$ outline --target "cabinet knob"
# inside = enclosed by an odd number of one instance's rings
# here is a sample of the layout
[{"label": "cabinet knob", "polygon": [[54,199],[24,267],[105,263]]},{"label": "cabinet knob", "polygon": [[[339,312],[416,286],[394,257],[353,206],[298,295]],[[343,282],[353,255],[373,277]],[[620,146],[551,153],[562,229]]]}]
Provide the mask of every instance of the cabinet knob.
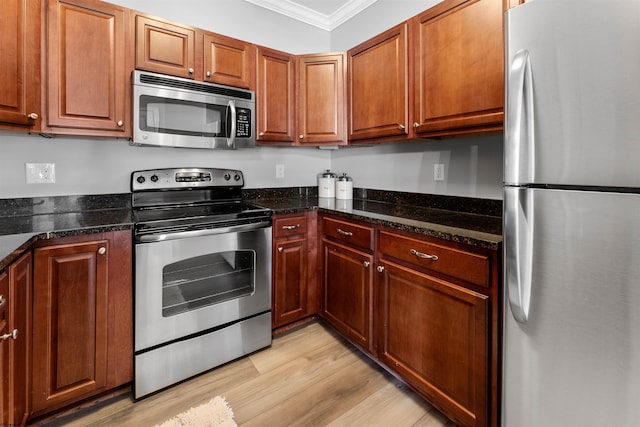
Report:
[{"label": "cabinet knob", "polygon": [[304,135],[299,135],[299,139],[302,140],[304,137]]},{"label": "cabinet knob", "polygon": [[384,272],[385,269],[383,265],[382,267],[381,265],[377,267],[377,271],[381,273]]},{"label": "cabinet knob", "polygon": [[399,126],[399,130],[404,130],[405,128],[405,126],[401,124]]},{"label": "cabinet knob", "polygon": [[18,335],[18,331],[19,330],[15,329],[10,333],[5,334],[1,336],[0,337],[0,341],[3,341],[7,339],[17,339]]},{"label": "cabinet knob", "polygon": [[0,308],[4,307],[6,303],[6,297],[5,299],[4,295],[0,294]]},{"label": "cabinet knob", "polygon": [[29,119],[36,120],[40,117],[39,116],[37,113],[29,113],[28,116]]},{"label": "cabinet knob", "polygon": [[283,252],[284,248],[280,246],[281,247],[276,248],[278,249],[278,252]]},{"label": "cabinet knob", "polygon": [[193,74],[194,73],[194,69],[192,68],[188,68],[188,72],[189,74]]},{"label": "cabinet knob", "polygon": [[414,128],[418,128],[420,125],[416,122],[414,122],[413,125]]},{"label": "cabinet knob", "polygon": [[104,247],[100,247],[98,250],[98,254],[103,255],[106,253],[106,248]]},{"label": "cabinet knob", "polygon": [[120,120],[117,122],[117,126],[120,127],[122,127],[124,123],[122,122],[124,121]]},{"label": "cabinet knob", "polygon": [[207,71],[206,74],[207,77],[211,77],[212,74],[211,71]]},{"label": "cabinet knob", "polygon": [[260,132],[259,135],[260,137],[264,136],[264,132]]},{"label": "cabinet knob", "polygon": [[370,262],[368,261],[364,261],[363,264],[364,267],[368,267],[370,266]]}]

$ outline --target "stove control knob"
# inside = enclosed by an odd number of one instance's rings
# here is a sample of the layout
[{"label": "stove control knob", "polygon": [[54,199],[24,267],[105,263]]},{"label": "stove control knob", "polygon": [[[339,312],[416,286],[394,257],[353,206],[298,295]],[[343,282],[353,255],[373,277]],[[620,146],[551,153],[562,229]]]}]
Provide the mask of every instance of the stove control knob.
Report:
[{"label": "stove control knob", "polygon": [[231,178],[230,174],[229,173],[225,173],[224,177],[225,181],[229,181]]},{"label": "stove control knob", "polygon": [[138,176],[136,179],[136,181],[140,184],[142,184],[146,181],[145,180],[144,176]]},{"label": "stove control knob", "polygon": [[151,181],[155,183],[156,182],[159,180],[158,176],[154,174],[155,175],[153,175],[150,177]]},{"label": "stove control knob", "polygon": [[234,180],[237,181],[239,181],[241,179],[239,174],[235,174],[234,176]]}]

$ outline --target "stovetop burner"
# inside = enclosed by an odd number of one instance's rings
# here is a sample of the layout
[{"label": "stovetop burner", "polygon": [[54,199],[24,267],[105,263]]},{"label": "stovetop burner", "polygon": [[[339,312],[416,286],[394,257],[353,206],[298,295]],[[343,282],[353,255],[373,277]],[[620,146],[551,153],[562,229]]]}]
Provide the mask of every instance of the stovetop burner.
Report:
[{"label": "stovetop burner", "polygon": [[174,168],[139,171],[132,173],[132,204],[136,234],[176,232],[223,227],[262,221],[270,219],[271,210],[242,201],[242,190],[244,180],[242,172],[234,170],[203,168]]}]

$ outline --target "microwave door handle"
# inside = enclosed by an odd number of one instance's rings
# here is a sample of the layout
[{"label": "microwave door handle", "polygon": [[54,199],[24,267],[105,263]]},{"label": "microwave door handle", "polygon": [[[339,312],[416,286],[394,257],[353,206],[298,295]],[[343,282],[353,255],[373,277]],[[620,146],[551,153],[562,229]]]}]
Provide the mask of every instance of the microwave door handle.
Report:
[{"label": "microwave door handle", "polygon": [[229,138],[227,140],[227,144],[229,148],[233,148],[235,143],[236,131],[236,113],[235,102],[232,100],[230,100],[228,106],[230,110],[231,114],[231,126]]}]

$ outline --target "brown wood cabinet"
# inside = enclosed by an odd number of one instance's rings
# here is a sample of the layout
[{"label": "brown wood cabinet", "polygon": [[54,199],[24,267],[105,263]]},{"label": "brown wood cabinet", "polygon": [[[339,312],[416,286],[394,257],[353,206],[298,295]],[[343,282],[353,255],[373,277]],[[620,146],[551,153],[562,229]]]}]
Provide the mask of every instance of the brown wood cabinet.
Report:
[{"label": "brown wood cabinet", "polygon": [[297,57],[298,65],[298,114],[297,118],[298,140],[299,145],[347,145],[346,102],[346,80],[345,53],[329,53],[327,54],[303,55]]},{"label": "brown wood cabinet", "polygon": [[163,19],[140,14],[135,14],[135,68],[155,72],[187,78],[195,78],[196,64],[196,29],[191,27],[173,23]]},{"label": "brown wood cabinet", "polygon": [[251,89],[255,87],[255,45],[221,35],[136,12],[134,19],[136,39],[135,44],[135,68],[180,77]]},{"label": "brown wood cabinet", "polygon": [[325,320],[346,338],[366,352],[371,353],[373,349],[373,246],[373,231],[372,227],[345,220],[323,216],[321,225],[322,241],[322,270],[323,284],[322,289],[323,297],[321,314]]},{"label": "brown wood cabinet", "polygon": [[255,88],[255,76],[256,46],[239,40],[211,33],[205,32],[203,36],[204,50],[203,58],[204,62],[204,80],[221,84],[250,89]]},{"label": "brown wood cabinet", "polygon": [[29,368],[31,312],[32,261],[31,254],[29,251],[6,268],[4,272],[0,272],[0,404],[0,424],[5,425],[25,425],[29,412]]},{"label": "brown wood cabinet", "polygon": [[40,122],[40,27],[41,11],[40,0],[4,0],[2,4],[2,12],[0,16],[0,51],[2,55],[0,69],[0,126],[4,128],[15,128],[38,129]]},{"label": "brown wood cabinet", "polygon": [[361,140],[390,137],[406,137],[409,133],[409,114],[410,96],[408,24],[403,23],[349,50],[347,54],[349,75],[348,86],[348,107],[349,115],[348,138],[350,142],[356,143]]},{"label": "brown wood cabinet", "polygon": [[120,231],[69,238],[55,239],[34,250],[34,263],[33,310],[34,315],[33,342],[32,409],[35,416],[42,414],[126,383],[132,381],[132,290],[131,231]]},{"label": "brown wood cabinet", "polygon": [[296,140],[295,105],[295,83],[296,79],[295,62],[295,56],[290,54],[258,46],[257,53],[257,72],[256,103],[257,125],[256,140],[258,144],[267,145],[293,145]]},{"label": "brown wood cabinet", "polygon": [[128,53],[130,49],[126,28],[128,10],[114,5],[94,0],[48,0],[46,11],[46,96],[43,100],[46,110],[46,123],[42,125],[45,132],[53,133],[124,137],[131,136],[130,97],[130,76],[132,68]]},{"label": "brown wood cabinet", "polygon": [[312,314],[308,294],[309,254],[308,223],[306,214],[296,214],[294,215],[278,215],[273,218],[273,242],[274,248],[273,253],[274,257],[273,270],[273,310],[272,325],[274,329],[304,318]]},{"label": "brown wood cabinet", "polygon": [[490,370],[490,297],[459,281],[471,279],[486,287],[490,282],[489,257],[442,242],[429,241],[382,230],[378,237],[377,286],[378,294],[376,319],[377,353],[379,359],[424,395],[460,426],[486,426],[489,421],[488,411],[491,400],[489,375]]},{"label": "brown wood cabinet", "polygon": [[438,136],[501,130],[503,125],[504,84],[503,73],[503,0],[446,0],[414,18],[415,24],[415,101],[414,112],[415,130],[418,136]]}]

